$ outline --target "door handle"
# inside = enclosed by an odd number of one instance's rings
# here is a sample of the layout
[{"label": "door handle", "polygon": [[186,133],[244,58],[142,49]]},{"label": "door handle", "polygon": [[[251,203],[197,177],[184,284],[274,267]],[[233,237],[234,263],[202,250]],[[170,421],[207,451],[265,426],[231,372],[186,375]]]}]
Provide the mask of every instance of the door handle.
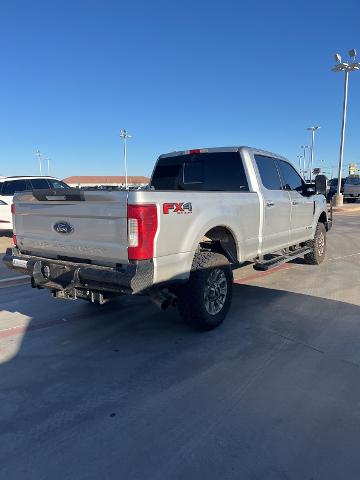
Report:
[{"label": "door handle", "polygon": [[268,207],[272,207],[276,204],[272,201],[266,201],[266,206]]},{"label": "door handle", "polygon": [[292,205],[297,205],[300,203],[297,201],[292,201]]}]

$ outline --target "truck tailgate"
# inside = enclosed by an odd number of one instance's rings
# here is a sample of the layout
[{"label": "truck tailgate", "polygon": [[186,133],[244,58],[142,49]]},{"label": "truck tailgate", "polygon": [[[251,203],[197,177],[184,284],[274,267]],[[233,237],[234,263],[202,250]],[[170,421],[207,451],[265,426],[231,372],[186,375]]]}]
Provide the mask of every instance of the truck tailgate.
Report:
[{"label": "truck tailgate", "polygon": [[108,192],[79,190],[70,190],[54,191],[38,190],[16,194],[14,198],[15,212],[15,232],[19,249],[24,252],[55,259],[77,259],[100,265],[113,265],[128,263],[127,218],[127,192],[123,191]]}]

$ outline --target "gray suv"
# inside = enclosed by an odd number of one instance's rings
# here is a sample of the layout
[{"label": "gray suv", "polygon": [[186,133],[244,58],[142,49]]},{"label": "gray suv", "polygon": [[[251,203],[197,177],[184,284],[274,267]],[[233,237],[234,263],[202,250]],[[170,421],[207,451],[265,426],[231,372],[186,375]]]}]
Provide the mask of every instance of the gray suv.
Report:
[{"label": "gray suv", "polygon": [[347,178],[345,182],[343,195],[347,202],[351,202],[352,203],[356,202],[357,199],[360,198],[360,176],[358,175],[352,175],[348,177]]}]

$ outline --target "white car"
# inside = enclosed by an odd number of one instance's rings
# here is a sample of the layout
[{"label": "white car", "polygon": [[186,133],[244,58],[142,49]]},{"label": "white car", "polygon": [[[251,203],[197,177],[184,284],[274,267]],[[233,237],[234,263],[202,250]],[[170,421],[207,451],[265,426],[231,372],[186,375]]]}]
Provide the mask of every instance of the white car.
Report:
[{"label": "white car", "polygon": [[11,232],[13,228],[12,220],[11,205],[13,202],[13,197],[15,192],[30,191],[37,189],[66,189],[70,187],[63,182],[53,177],[45,176],[40,177],[22,176],[13,176],[11,177],[0,177],[0,233]]}]

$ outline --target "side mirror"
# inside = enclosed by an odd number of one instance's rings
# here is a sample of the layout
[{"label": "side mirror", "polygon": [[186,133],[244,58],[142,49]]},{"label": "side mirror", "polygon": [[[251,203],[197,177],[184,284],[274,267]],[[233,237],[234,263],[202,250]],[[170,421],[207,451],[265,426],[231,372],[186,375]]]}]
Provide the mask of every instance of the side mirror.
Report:
[{"label": "side mirror", "polygon": [[315,187],[313,183],[309,184],[304,183],[303,185],[303,189],[302,194],[305,196],[311,196],[315,194]]},{"label": "side mirror", "polygon": [[318,194],[326,195],[327,181],[327,179],[325,175],[317,175],[315,178],[315,192]]}]

